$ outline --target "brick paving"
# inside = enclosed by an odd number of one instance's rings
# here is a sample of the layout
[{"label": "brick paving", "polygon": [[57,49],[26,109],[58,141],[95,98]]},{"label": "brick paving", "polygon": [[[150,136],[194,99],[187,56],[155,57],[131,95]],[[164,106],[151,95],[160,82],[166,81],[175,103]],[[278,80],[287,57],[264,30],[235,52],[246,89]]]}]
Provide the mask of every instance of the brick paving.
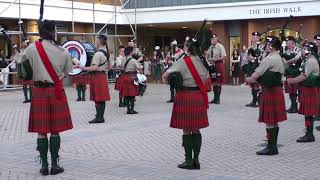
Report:
[{"label": "brick paving", "polygon": [[193,179],[216,180],[277,179],[292,179],[313,180],[320,179],[319,160],[320,154],[320,133],[315,131],[316,143],[299,144],[294,141],[304,134],[304,121],[302,116],[295,114],[288,115],[289,120],[280,124],[279,147],[280,155],[271,157],[263,157],[255,155],[256,151],[262,148],[265,131],[264,124],[257,123],[258,109],[247,108],[243,105],[249,102],[250,92],[249,88],[243,87],[223,86],[222,105],[211,105],[209,110],[210,126],[202,130],[203,138],[203,147],[200,155],[201,171],[190,171],[178,169],[176,165],[184,160],[184,154],[181,144],[181,131],[169,128],[172,104],[164,103],[168,99],[169,91],[168,86],[150,84],[145,95],[137,98],[136,109],[140,113],[136,115],[126,115],[126,108],[117,108],[118,101],[116,92],[111,89],[112,101],[107,103],[105,117],[107,123],[94,125],[86,123],[94,117],[94,105],[91,101],[77,102],[74,88],[66,88],[73,119],[74,129],[61,134],[62,138],[61,163],[65,169],[65,173],[55,176],[42,177],[38,172],[40,166],[39,162],[34,162],[37,155],[35,142],[36,134],[27,133],[29,104],[22,104],[23,97],[21,91],[7,92],[0,92],[0,180],[40,180],[44,179],[49,180],[53,179],[58,180],[105,180],[184,180]]}]

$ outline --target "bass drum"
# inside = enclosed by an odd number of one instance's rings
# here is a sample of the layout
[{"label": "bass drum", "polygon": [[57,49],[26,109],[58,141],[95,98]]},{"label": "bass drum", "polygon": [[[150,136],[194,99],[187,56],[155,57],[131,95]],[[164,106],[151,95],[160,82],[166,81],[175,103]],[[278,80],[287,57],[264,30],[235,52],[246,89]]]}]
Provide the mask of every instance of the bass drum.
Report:
[{"label": "bass drum", "polygon": [[[61,46],[64,48],[69,51],[70,56],[79,60],[80,62],[80,66],[84,66],[89,67],[91,64],[92,59],[96,51],[96,49],[95,47],[92,43],[88,42],[82,42],[75,40],[69,40],[71,41],[67,41]],[[73,72],[69,73],[71,75],[76,75],[82,72],[81,71],[80,69],[74,69]]]}]

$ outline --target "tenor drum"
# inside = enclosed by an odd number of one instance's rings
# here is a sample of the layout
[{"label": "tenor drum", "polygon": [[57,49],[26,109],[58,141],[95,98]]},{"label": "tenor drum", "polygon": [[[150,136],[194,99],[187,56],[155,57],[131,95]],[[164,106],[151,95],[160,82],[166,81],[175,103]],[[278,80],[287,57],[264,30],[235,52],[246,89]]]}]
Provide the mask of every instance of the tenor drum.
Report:
[{"label": "tenor drum", "polygon": [[[62,46],[66,49],[67,49],[71,57],[78,59],[80,62],[80,66],[84,66],[89,67],[91,64],[92,59],[94,54],[95,54],[96,50],[95,46],[92,43],[88,42],[82,42],[74,40],[72,40],[65,42]],[[82,71],[79,69],[73,69],[72,72],[68,73],[71,75],[77,75],[81,73]]]}]

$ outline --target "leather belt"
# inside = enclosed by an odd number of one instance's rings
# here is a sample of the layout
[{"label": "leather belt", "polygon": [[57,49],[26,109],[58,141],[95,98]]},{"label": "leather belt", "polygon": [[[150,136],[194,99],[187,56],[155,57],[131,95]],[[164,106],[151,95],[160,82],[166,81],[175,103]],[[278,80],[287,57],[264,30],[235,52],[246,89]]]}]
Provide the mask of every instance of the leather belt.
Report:
[{"label": "leather belt", "polygon": [[38,81],[36,81],[33,83],[34,87],[41,88],[51,88],[55,86],[55,84],[53,83],[44,82]]},{"label": "leather belt", "polygon": [[200,90],[199,87],[190,87],[182,86],[181,90],[186,91],[195,91]]}]

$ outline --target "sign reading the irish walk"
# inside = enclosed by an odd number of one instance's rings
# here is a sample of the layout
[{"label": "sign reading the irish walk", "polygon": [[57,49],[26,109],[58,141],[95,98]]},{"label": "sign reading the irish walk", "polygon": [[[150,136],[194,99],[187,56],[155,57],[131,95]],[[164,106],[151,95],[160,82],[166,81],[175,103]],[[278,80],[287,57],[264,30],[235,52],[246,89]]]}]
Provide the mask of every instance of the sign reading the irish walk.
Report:
[{"label": "sign reading the irish walk", "polygon": [[291,13],[300,13],[302,12],[302,8],[299,6],[295,7],[290,7],[278,8],[274,8],[258,9],[250,9],[249,12],[250,15],[259,15],[274,14]]}]

